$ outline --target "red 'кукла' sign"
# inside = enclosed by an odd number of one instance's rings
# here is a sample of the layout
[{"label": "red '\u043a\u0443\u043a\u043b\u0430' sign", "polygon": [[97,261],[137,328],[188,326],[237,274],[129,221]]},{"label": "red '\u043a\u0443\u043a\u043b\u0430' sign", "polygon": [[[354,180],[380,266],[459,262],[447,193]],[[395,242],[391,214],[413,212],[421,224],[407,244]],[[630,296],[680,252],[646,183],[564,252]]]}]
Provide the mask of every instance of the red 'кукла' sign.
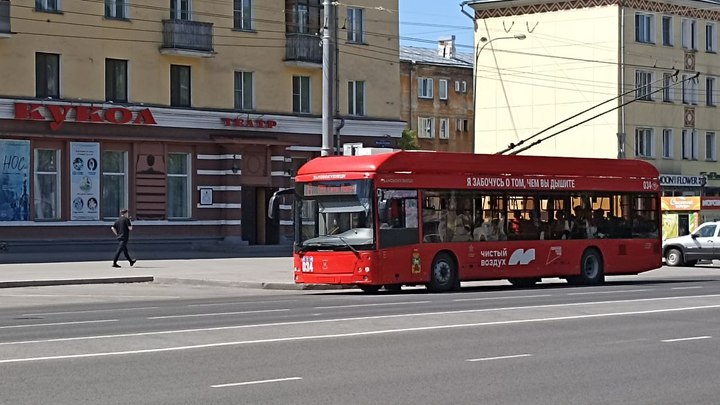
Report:
[{"label": "red '\u043a\u0443\u043a\u043b\u0430' sign", "polygon": [[53,104],[48,105],[29,103],[15,103],[15,119],[43,121],[51,121],[50,126],[51,130],[57,130],[65,122],[74,117],[74,122],[100,123],[121,124],[150,125],[156,125],[157,123],[150,109],[146,108],[141,110],[135,111],[122,107],[105,108],[90,106],[58,105]]}]

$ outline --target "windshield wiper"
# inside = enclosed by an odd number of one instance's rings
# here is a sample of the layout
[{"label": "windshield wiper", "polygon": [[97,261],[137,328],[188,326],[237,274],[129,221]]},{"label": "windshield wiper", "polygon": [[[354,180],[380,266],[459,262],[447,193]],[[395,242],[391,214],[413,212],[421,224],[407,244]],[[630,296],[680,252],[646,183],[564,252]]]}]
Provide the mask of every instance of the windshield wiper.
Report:
[{"label": "windshield wiper", "polygon": [[324,236],[336,238],[341,240],[349,249],[353,251],[354,254],[358,257],[360,257],[359,252],[341,236],[337,235],[326,235]]}]

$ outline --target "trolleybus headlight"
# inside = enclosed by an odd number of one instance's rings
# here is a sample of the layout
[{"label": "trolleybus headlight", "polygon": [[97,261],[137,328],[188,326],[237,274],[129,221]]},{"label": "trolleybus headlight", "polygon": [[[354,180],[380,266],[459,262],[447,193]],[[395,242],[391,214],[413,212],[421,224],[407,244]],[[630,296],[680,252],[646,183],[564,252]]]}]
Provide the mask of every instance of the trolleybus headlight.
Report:
[{"label": "trolleybus headlight", "polygon": [[365,267],[365,271],[366,273],[370,272],[370,268],[369,267]]}]

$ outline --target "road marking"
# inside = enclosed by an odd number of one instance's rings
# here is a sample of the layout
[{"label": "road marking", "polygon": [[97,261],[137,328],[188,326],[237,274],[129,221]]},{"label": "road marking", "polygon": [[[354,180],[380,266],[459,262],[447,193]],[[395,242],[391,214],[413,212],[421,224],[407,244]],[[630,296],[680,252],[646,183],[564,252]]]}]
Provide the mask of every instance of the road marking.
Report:
[{"label": "road marking", "polygon": [[568,296],[579,295],[584,295],[605,294],[628,293],[634,292],[638,292],[653,291],[653,289],[637,289],[633,290],[624,290],[604,291],[582,292],[573,293],[569,293],[567,294]]},{"label": "road marking", "polygon": [[105,309],[92,310],[72,311],[62,312],[58,312],[36,313],[26,313],[20,316],[28,316],[51,315],[69,314],[84,313],[111,312],[126,311],[142,310],[149,309],[158,309],[162,307],[152,306],[154,307],[121,308]]},{"label": "road marking", "polygon": [[155,319],[165,319],[180,318],[195,317],[218,316],[228,315],[249,314],[259,313],[278,312],[289,311],[289,309],[275,309],[273,310],[267,310],[245,311],[230,312],[214,313],[196,314],[174,315],[163,316],[147,317],[148,320]]},{"label": "road marking", "polygon": [[[102,352],[66,355],[22,358],[6,359],[0,360],[0,364],[20,363],[45,361],[116,356],[170,352],[245,345],[305,341],[367,336],[377,336],[402,333],[493,326],[562,321],[586,319],[595,319],[611,317],[676,312],[720,308],[720,304],[704,306],[625,312],[606,313],[512,320],[429,326],[343,333],[319,335],[296,336],[224,342],[146,349],[109,352]],[[77,340],[93,338],[106,338],[111,336],[95,336],[97,337],[54,339],[35,342],[47,342]],[[246,327],[254,327],[259,325],[240,326],[219,328],[207,328],[201,330],[234,329]],[[168,331],[130,334],[124,336],[148,335],[166,333]],[[0,345],[18,344],[27,342],[7,342]],[[314,323],[322,321],[295,322],[296,323]],[[384,318],[382,317],[368,317],[372,318]]]},{"label": "road marking", "polygon": [[511,355],[505,356],[489,357],[485,358],[469,359],[465,361],[472,362],[486,361],[499,360],[510,359],[526,357],[531,357],[534,355],[530,354],[521,354],[517,355]]},{"label": "road marking", "polygon": [[430,303],[433,301],[413,301],[409,302],[392,302],[384,303],[362,304],[345,305],[333,306],[327,306],[313,307],[313,309],[328,309],[345,308],[362,307],[383,306],[400,305],[404,305],[423,304]]},{"label": "road marking", "polygon": [[551,294],[543,294],[539,295],[517,296],[510,296],[490,297],[472,298],[454,299],[453,302],[473,301],[492,300],[515,299],[534,298],[547,297],[551,297]]},{"label": "road marking", "polygon": [[298,300],[275,300],[273,301],[259,301],[239,302],[217,303],[195,304],[190,304],[185,307],[202,307],[212,306],[235,305],[243,305],[256,304],[279,303],[287,303],[298,302]]},{"label": "road marking", "polygon": [[689,286],[687,287],[675,287],[670,289],[675,290],[681,290],[696,289],[700,289],[704,287],[700,286]]},{"label": "road marking", "polygon": [[250,385],[270,383],[279,382],[293,381],[298,380],[302,380],[302,377],[291,377],[287,378],[283,378],[265,380],[251,381],[234,383],[211,385],[211,388],[221,388],[239,386]]},{"label": "road marking", "polygon": [[[584,306],[606,304],[643,302],[675,300],[685,298],[719,298],[720,294],[706,295],[682,297],[667,297],[625,300],[603,301],[559,304],[553,304],[479,309],[403,314],[381,315],[301,321],[277,322],[261,324],[222,326],[217,327],[130,333],[110,335],[85,336],[39,340],[0,342],[0,346],[68,341],[89,340],[129,337],[149,336],[171,334],[217,331],[269,327],[301,325],[355,321],[418,317],[423,316],[451,315],[456,314],[494,312],[513,310],[542,309],[549,308]],[[576,319],[609,316],[646,314],[720,308],[720,304],[713,305],[652,310],[603,314],[594,314],[563,318],[546,318],[552,320]],[[499,325],[526,322],[523,320],[518,321],[503,321],[495,323]],[[485,326],[485,324],[467,324],[471,326]]]},{"label": "road marking", "polygon": [[710,339],[713,337],[711,336],[696,336],[698,337],[679,338],[675,339],[671,339],[661,340],[661,342],[666,343],[678,342],[687,341]]},{"label": "road marking", "polygon": [[0,326],[0,329],[24,328],[44,326],[72,325],[81,324],[97,323],[118,322],[117,318],[110,320],[102,320],[80,321],[69,322],[49,323],[36,324],[16,325]]}]

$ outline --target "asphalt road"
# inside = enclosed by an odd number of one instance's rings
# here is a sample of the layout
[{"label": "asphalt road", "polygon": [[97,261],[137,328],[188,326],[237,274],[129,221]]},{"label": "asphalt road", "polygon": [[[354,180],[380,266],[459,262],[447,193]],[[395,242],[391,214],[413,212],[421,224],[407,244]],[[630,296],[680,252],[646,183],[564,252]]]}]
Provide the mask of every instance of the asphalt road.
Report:
[{"label": "asphalt road", "polygon": [[717,404],[720,343],[720,272],[692,272],[661,274],[654,277],[622,277],[598,287],[573,288],[563,283],[546,283],[531,289],[478,285],[450,294],[427,294],[422,289],[368,296],[355,291],[230,294],[228,289],[193,290],[196,295],[144,294],[135,299],[45,304],[40,302],[27,306],[0,306],[0,403],[22,404],[426,404]]}]

